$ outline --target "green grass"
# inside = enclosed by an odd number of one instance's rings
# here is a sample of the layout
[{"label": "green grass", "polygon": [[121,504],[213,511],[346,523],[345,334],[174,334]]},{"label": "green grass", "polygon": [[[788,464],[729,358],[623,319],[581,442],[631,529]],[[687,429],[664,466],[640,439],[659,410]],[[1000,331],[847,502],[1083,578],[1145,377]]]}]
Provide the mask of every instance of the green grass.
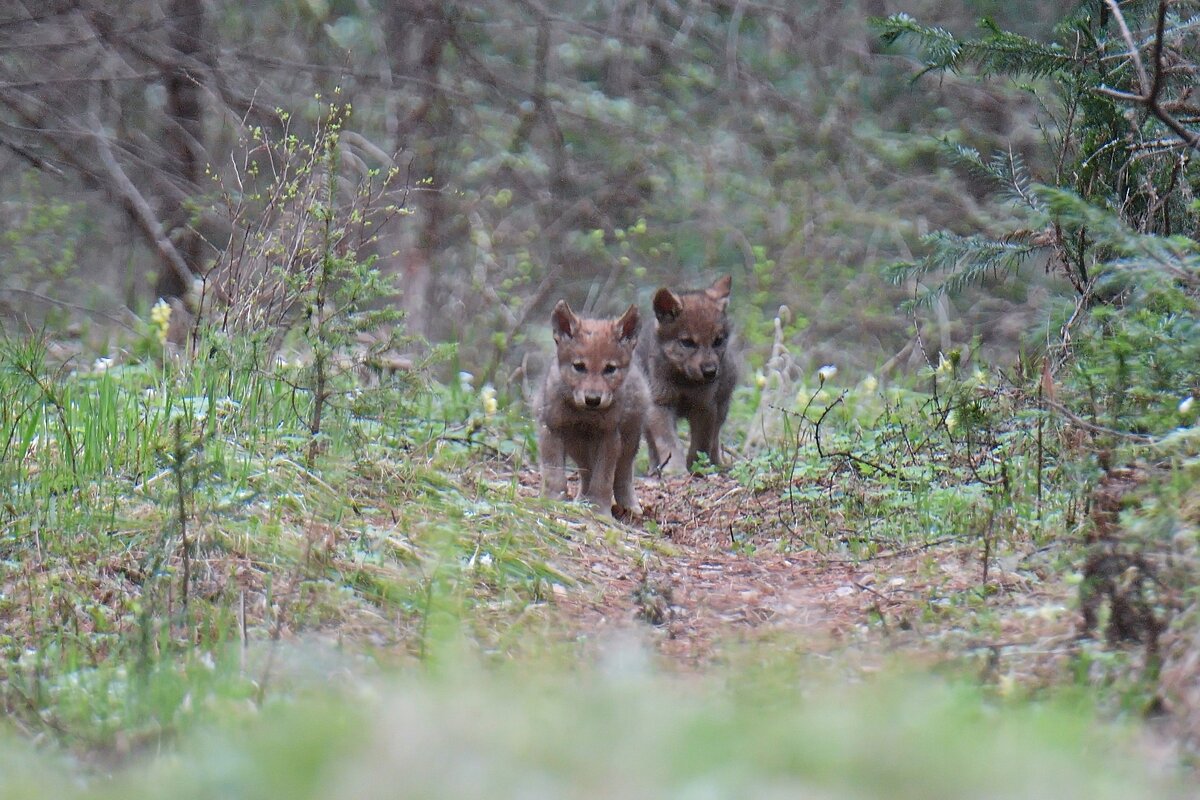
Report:
[{"label": "green grass", "polygon": [[[479,467],[473,455],[504,421],[473,418],[467,398],[396,391],[389,414],[370,419],[357,415],[349,402],[333,404],[318,463],[309,465],[303,397],[288,371],[264,369],[232,350],[187,369],[136,364],[95,371],[51,367],[38,341],[6,343],[0,353],[0,430],[8,441],[0,477],[9,488],[0,537],[4,619],[0,626],[0,692],[7,709],[25,725],[63,741],[103,749],[134,731],[172,730],[180,707],[210,693],[193,679],[195,664],[212,660],[239,641],[285,640],[314,633],[345,637],[354,648],[379,648],[419,658],[435,621],[464,622],[483,642],[514,639],[526,608],[542,601],[552,585],[573,583],[553,561],[564,552],[565,526],[518,502],[513,478],[497,477]],[[245,673],[234,682],[233,694],[264,695],[263,677]],[[162,697],[146,704],[151,685]],[[352,385],[340,397],[358,399]]]},{"label": "green grass", "polygon": [[[1062,529],[1069,507],[1077,504],[1095,475],[1095,468],[1079,464],[1066,481],[1057,476],[1061,464],[1054,420],[1023,393],[979,373],[960,378],[947,370],[921,376],[881,390],[874,386],[808,388],[784,383],[764,390],[759,399],[766,411],[766,426],[779,432],[771,442],[734,465],[731,473],[750,488],[780,490],[786,527],[802,534],[799,545],[826,552],[837,549],[861,558],[940,542],[1009,544],[1040,541],[1047,531]],[[1043,428],[1043,445],[1038,444],[1039,425]]]}]

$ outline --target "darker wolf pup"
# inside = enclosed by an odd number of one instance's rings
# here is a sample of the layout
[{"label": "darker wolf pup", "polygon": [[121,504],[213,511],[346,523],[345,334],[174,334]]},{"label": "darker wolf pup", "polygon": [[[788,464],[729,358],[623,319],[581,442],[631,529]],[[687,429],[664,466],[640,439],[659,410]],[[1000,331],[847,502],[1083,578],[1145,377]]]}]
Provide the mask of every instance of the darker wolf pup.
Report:
[{"label": "darker wolf pup", "polygon": [[[730,352],[731,328],[726,312],[731,290],[731,276],[725,275],[704,290],[677,292],[661,287],[652,298],[655,320],[652,331],[642,337],[637,353],[649,381],[652,401],[645,430],[651,469],[677,473],[694,467],[700,453],[706,454],[712,464],[722,466],[724,462],[720,441],[720,432],[728,413],[732,394],[738,378],[738,366]],[[675,430],[678,417],[688,420],[691,440],[685,463],[681,444]]]},{"label": "darker wolf pup", "polygon": [[645,377],[634,356],[638,338],[639,313],[633,305],[617,320],[584,319],[577,317],[566,302],[560,300],[553,311],[551,321],[557,351],[536,401],[543,496],[566,499],[565,458],[570,457],[580,468],[581,494],[606,514],[612,515],[614,503],[632,515],[642,513],[633,488],[633,463],[638,449],[650,400]]}]

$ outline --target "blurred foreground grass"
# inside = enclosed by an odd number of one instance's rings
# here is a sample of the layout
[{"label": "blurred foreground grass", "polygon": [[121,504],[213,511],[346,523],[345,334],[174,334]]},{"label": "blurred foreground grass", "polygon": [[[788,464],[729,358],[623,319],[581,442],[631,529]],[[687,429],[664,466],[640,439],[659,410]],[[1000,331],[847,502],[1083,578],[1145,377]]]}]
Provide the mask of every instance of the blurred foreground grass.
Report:
[{"label": "blurred foreground grass", "polygon": [[363,681],[343,657],[295,649],[287,661],[302,671],[318,663],[330,670],[321,681],[310,669],[306,688],[257,710],[249,703],[230,706],[212,720],[188,729],[168,752],[146,752],[113,765],[100,762],[83,769],[6,741],[0,797],[222,798],[431,797],[460,798],[757,797],[950,798],[974,797],[1057,798],[1185,797],[1183,785],[1169,783],[1130,729],[1098,723],[1087,705],[1062,699],[1016,705],[984,696],[977,688],[900,668],[860,684],[774,665],[714,671],[706,677],[668,675],[652,666],[648,651],[632,640],[605,644],[594,667],[567,669],[526,661],[482,668],[461,649],[448,645],[427,670]]}]

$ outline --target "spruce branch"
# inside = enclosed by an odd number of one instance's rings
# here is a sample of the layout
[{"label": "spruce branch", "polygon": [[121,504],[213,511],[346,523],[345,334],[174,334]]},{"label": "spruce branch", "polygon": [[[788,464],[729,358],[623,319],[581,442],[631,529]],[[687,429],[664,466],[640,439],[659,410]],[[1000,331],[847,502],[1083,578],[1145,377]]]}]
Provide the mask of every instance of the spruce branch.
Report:
[{"label": "spruce branch", "polygon": [[1196,242],[1185,236],[1166,236],[1140,233],[1131,228],[1113,211],[1096,206],[1070,189],[1035,184],[1031,189],[1057,223],[1076,230],[1086,229],[1090,238],[1098,245],[1123,257],[1148,259],[1163,266],[1177,267],[1183,259],[1197,255],[1198,247]]},{"label": "spruce branch", "polygon": [[1045,43],[998,28],[991,20],[980,21],[986,35],[976,40],[959,39],[944,28],[922,25],[908,14],[900,13],[884,18],[872,18],[871,23],[886,44],[893,44],[903,40],[914,40],[925,66],[916,77],[931,71],[960,72],[965,66],[975,66],[982,74],[1020,75],[1036,78],[1058,73],[1074,71],[1082,66],[1082,62],[1057,43]]},{"label": "spruce branch", "polygon": [[1028,232],[1016,232],[1000,240],[980,235],[962,236],[939,230],[922,238],[922,243],[930,249],[924,259],[894,263],[885,268],[885,274],[890,281],[898,284],[911,279],[918,279],[938,273],[945,273],[939,283],[922,291],[907,304],[910,308],[929,307],[938,297],[959,293],[968,286],[988,278],[1009,274],[1017,269],[1045,245],[1035,235]]},{"label": "spruce branch", "polygon": [[975,177],[988,183],[1008,197],[1035,211],[1039,206],[1037,198],[1030,191],[1032,180],[1022,156],[1010,149],[995,152],[986,162],[976,148],[941,140],[944,150],[955,165],[962,167]]}]

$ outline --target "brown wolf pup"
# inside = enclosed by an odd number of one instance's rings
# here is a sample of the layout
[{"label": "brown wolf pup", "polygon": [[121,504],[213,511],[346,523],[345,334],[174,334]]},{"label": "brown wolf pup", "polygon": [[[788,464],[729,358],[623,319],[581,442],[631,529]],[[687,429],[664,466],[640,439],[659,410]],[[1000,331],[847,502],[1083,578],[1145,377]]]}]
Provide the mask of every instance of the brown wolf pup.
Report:
[{"label": "brown wolf pup", "polygon": [[[637,352],[649,381],[652,400],[645,431],[652,469],[678,473],[694,467],[700,453],[706,454],[712,464],[721,467],[724,463],[719,434],[729,411],[732,393],[738,379],[738,366],[730,350],[731,330],[726,311],[731,290],[731,276],[725,275],[704,290],[680,292],[661,287],[652,298],[655,321],[652,332],[643,336]],[[679,416],[688,420],[691,441],[685,462],[676,427]]]},{"label": "brown wolf pup", "polygon": [[565,458],[570,457],[580,468],[581,494],[606,514],[612,515],[614,503],[635,516],[642,513],[633,488],[633,463],[638,449],[650,397],[643,372],[634,358],[640,318],[634,305],[616,320],[580,319],[565,301],[559,301],[550,318],[558,355],[548,371],[536,403],[543,496],[566,499]]}]

